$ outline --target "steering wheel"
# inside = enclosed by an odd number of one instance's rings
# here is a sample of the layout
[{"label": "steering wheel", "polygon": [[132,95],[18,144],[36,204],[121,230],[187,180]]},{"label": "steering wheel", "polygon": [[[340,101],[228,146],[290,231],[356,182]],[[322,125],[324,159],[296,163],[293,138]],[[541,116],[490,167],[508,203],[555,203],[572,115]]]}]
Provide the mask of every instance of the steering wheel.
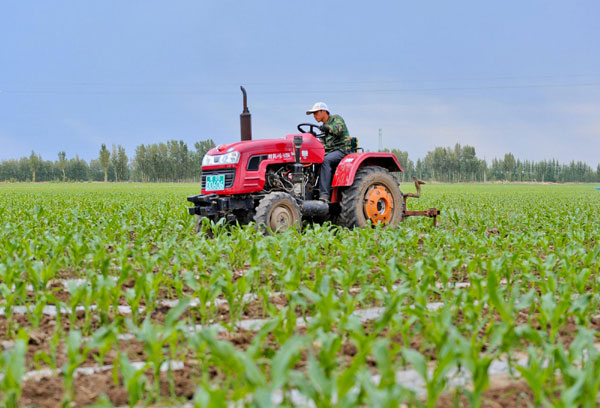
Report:
[{"label": "steering wheel", "polygon": [[[319,128],[320,125],[316,124],[308,123],[302,123],[297,125],[297,129],[302,133],[311,133],[313,136],[318,137],[323,137],[324,133],[321,132]],[[304,127],[308,127],[309,129],[307,132],[304,128]],[[316,132],[318,131],[319,133]]]}]

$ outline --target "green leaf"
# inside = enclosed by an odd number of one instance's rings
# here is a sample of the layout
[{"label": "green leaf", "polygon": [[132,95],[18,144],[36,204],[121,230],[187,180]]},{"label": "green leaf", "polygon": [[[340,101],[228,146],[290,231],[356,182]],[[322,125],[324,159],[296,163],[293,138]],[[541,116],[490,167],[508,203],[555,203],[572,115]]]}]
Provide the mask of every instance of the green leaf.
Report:
[{"label": "green leaf", "polygon": [[426,361],[424,356],[416,350],[407,348],[405,348],[401,351],[403,356],[422,377],[426,381],[428,381],[428,375]]},{"label": "green leaf", "polygon": [[165,327],[172,328],[178,319],[184,314],[187,309],[190,302],[190,297],[185,297],[178,302],[175,307],[171,308],[167,314],[165,321]]},{"label": "green leaf", "polygon": [[278,389],[286,383],[291,368],[295,358],[299,355],[304,345],[305,339],[299,336],[290,338],[279,350],[275,355],[271,363],[271,383],[273,389]]}]

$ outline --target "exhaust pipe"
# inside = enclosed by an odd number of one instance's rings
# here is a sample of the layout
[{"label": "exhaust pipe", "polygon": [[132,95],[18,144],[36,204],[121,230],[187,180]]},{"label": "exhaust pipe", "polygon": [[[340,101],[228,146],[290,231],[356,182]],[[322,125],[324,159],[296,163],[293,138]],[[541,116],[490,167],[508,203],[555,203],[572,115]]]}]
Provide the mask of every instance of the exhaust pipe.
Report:
[{"label": "exhaust pipe", "polygon": [[243,111],[240,116],[241,134],[241,141],[252,140],[251,123],[251,115],[248,109],[247,104],[247,94],[245,89],[242,85],[240,87],[243,94]]}]

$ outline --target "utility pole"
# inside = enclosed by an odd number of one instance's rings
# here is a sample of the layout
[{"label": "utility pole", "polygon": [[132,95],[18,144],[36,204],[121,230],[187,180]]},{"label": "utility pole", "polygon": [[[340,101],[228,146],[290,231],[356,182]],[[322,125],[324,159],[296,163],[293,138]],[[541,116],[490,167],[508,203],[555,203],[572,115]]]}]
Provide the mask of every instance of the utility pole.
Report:
[{"label": "utility pole", "polygon": [[378,150],[381,151],[383,150],[382,133],[382,129],[380,128],[379,128],[379,146]]}]

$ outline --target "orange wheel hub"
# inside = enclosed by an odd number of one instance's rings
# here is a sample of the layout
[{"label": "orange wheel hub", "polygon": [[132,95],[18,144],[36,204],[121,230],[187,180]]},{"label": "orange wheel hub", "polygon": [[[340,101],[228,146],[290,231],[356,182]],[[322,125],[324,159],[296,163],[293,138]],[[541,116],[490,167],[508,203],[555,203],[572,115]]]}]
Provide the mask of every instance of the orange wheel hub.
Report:
[{"label": "orange wheel hub", "polygon": [[380,185],[370,186],[365,195],[365,200],[364,209],[366,217],[374,224],[382,223],[383,224],[388,224],[391,220],[393,212],[394,202],[392,195],[386,188]]}]

